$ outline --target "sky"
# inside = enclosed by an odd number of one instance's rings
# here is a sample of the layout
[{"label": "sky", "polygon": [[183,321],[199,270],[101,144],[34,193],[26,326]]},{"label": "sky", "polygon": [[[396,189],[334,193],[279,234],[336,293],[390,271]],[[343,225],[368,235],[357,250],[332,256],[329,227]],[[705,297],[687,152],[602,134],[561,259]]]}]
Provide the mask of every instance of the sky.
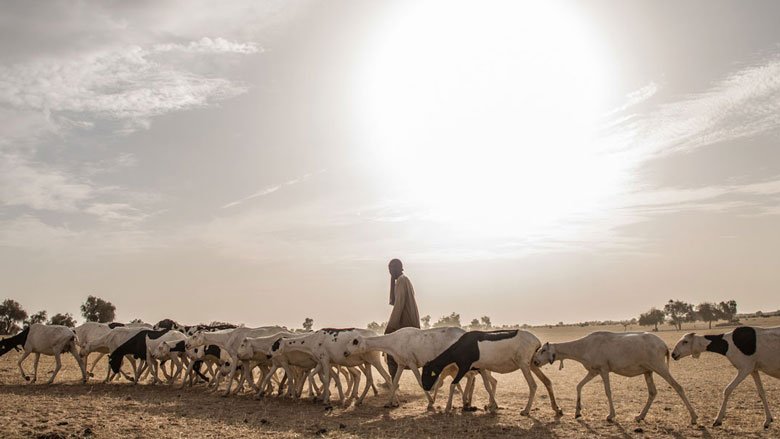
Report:
[{"label": "sky", "polygon": [[497,2],[432,1],[183,1],[65,2],[8,1],[0,5],[0,296],[18,300],[28,311],[73,312],[91,293],[117,305],[117,320],[172,318],[183,323],[218,321],[297,327],[309,316],[316,326],[360,326],[389,317],[387,261],[400,257],[415,288],[421,315],[442,316],[457,311],[464,322],[488,315],[494,324],[535,324],[630,318],[674,298],[694,303],[736,299],[741,312],[780,309],[780,26],[780,3],[773,1]]}]

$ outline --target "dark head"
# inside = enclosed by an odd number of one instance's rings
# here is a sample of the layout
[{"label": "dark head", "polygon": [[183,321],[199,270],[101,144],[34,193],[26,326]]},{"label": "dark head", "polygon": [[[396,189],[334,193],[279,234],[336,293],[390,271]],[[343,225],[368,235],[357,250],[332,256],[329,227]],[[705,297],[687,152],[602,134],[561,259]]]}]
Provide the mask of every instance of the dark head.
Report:
[{"label": "dark head", "polygon": [[427,391],[431,390],[439,378],[444,368],[440,365],[436,364],[435,360],[424,365],[422,373],[422,379],[423,389]]},{"label": "dark head", "polygon": [[13,349],[19,350],[19,347],[25,345],[30,328],[29,326],[24,328],[21,332],[13,336],[0,340],[0,356],[4,355],[8,352]]},{"label": "dark head", "polygon": [[388,268],[391,276],[390,289],[390,298],[389,302],[391,306],[395,304],[395,285],[396,281],[403,273],[403,267],[402,262],[398,259],[392,259],[389,263]]}]

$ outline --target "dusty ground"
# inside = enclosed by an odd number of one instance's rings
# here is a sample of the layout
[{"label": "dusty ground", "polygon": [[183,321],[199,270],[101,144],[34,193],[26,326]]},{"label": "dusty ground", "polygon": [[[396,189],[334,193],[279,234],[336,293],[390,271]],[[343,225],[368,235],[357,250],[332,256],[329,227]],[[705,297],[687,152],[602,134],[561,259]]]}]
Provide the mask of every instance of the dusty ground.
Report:
[{"label": "dusty ground", "polygon": [[[426,412],[424,396],[408,371],[402,382],[400,409],[384,410],[385,394],[368,398],[363,407],[336,408],[330,413],[311,403],[277,398],[255,401],[248,394],[225,399],[206,392],[201,388],[181,390],[165,386],[133,385],[125,383],[80,385],[78,369],[72,358],[66,360],[55,385],[25,385],[16,367],[17,353],[13,352],[0,359],[0,437],[218,437],[298,437],[303,436],[342,437],[492,437],[515,436],[534,438],[627,437],[656,438],[779,438],[780,426],[776,424],[766,431],[762,428],[763,410],[752,381],[747,380],[734,392],[724,426],[715,428],[709,426],[717,413],[722,389],[729,383],[735,372],[723,357],[707,353],[698,360],[687,358],[672,364],[672,372],[685,389],[700,418],[700,427],[688,426],[688,414],[675,392],[657,376],[658,396],[645,422],[637,423],[632,419],[641,409],[646,398],[646,387],[642,377],[630,379],[613,376],[612,385],[618,420],[614,425],[605,421],[608,410],[601,380],[596,377],[583,391],[583,419],[573,419],[576,383],[585,375],[583,367],[569,360],[561,371],[557,364],[543,368],[553,381],[557,398],[566,415],[558,420],[553,416],[544,388],[540,386],[531,418],[518,415],[527,397],[527,387],[519,372],[499,377],[498,401],[502,408],[496,416],[485,412],[441,414],[442,400],[437,401],[439,412]],[[597,329],[620,331],[624,328],[572,328],[533,329],[542,341],[561,341],[576,338]],[[772,410],[780,417],[780,381],[764,376],[764,382]],[[663,330],[659,335],[672,347],[682,333]],[[484,389],[478,384],[474,402],[480,407],[487,403]],[[42,357],[39,374],[53,370],[52,357]],[[751,323],[766,326],[779,325],[779,320],[763,319]],[[29,358],[26,369],[31,371],[32,362]]]}]

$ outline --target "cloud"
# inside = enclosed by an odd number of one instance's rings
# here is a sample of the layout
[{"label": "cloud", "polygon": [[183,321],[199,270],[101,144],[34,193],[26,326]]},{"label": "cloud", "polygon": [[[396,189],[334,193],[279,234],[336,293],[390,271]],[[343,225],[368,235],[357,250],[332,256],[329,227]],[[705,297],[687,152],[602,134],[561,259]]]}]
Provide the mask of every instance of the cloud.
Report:
[{"label": "cloud", "polygon": [[262,48],[256,43],[252,42],[242,43],[230,41],[220,37],[213,39],[208,37],[204,37],[197,41],[192,41],[187,44],[168,43],[155,45],[154,50],[158,52],[162,52],[177,51],[193,53],[225,53],[252,54],[262,52]]},{"label": "cloud", "polygon": [[[780,59],[774,58],[759,64],[746,67],[716,83],[706,91],[685,96],[675,101],[660,105],[642,116],[632,117],[610,126],[603,140],[610,149],[622,151],[638,162],[654,156],[689,150],[725,141],[749,137],[776,130],[780,127]],[[637,94],[637,99],[647,95],[648,91]]]},{"label": "cloud", "polygon": [[74,59],[42,59],[0,68],[0,105],[22,110],[34,110],[62,114],[67,120],[83,118],[143,120],[170,112],[202,107],[210,102],[230,98],[246,91],[246,87],[222,78],[215,78],[198,75],[151,59],[149,51],[137,46],[86,54]]},{"label": "cloud", "polygon": [[286,186],[290,186],[307,180],[312,177],[325,171],[324,169],[312,173],[308,173],[298,178],[286,181],[287,182],[265,187],[250,195],[235,201],[226,204],[221,207],[223,209],[234,207],[253,199],[274,193]]},{"label": "cloud", "polygon": [[44,210],[70,212],[78,211],[79,204],[93,197],[95,190],[90,183],[74,177],[66,171],[53,166],[35,162],[19,154],[0,152],[0,205],[13,206],[24,206],[38,210]]}]

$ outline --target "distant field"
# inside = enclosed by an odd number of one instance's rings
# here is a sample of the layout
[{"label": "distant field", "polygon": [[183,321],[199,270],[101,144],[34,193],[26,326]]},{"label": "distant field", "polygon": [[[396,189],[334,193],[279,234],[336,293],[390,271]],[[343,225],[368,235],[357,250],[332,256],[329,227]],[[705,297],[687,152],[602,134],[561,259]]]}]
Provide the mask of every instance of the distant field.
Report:
[{"label": "distant field", "polygon": [[[66,358],[56,385],[25,385],[16,366],[19,355],[13,351],[0,359],[0,437],[109,437],[113,436],[169,438],[188,437],[372,437],[480,437],[579,438],[594,437],[689,438],[780,438],[780,420],[767,431],[761,427],[765,416],[752,380],[745,380],[733,394],[723,427],[710,427],[719,407],[721,392],[736,373],[725,358],[714,354],[704,354],[698,361],[689,357],[671,364],[671,371],[684,388],[700,417],[700,427],[690,427],[688,414],[676,393],[661,379],[657,378],[658,395],[644,423],[636,423],[633,419],[643,406],[647,395],[644,380],[640,377],[630,379],[613,376],[612,385],[618,423],[610,424],[605,421],[608,409],[601,380],[595,379],[583,390],[583,419],[574,420],[575,385],[585,374],[584,369],[573,361],[566,361],[564,369],[558,371],[558,363],[542,369],[552,380],[564,416],[556,421],[550,408],[544,387],[540,385],[531,418],[518,415],[527,397],[527,387],[520,372],[499,376],[497,399],[502,409],[495,416],[482,411],[449,415],[441,413],[445,401],[439,396],[437,413],[427,413],[425,397],[409,372],[405,373],[400,393],[403,406],[391,410],[383,409],[387,392],[381,389],[378,397],[369,396],[362,407],[336,408],[330,413],[308,402],[274,398],[256,401],[248,394],[225,398],[206,393],[200,388],[181,390],[164,386],[117,384],[79,384],[78,368],[72,358]],[[562,341],[580,337],[596,330],[623,331],[623,326],[535,328],[531,330],[543,341]],[[715,333],[731,330],[727,328],[702,329],[705,325],[698,323],[696,330],[689,324],[681,331],[662,331],[658,333],[671,348],[685,332]],[[764,375],[764,383],[775,418],[780,417],[780,381]],[[780,317],[746,320],[742,323],[768,327],[780,325]],[[39,378],[53,369],[52,357],[42,357]],[[486,405],[486,394],[480,383],[475,393],[475,406]],[[31,371],[33,360],[29,357],[25,369]]]}]

